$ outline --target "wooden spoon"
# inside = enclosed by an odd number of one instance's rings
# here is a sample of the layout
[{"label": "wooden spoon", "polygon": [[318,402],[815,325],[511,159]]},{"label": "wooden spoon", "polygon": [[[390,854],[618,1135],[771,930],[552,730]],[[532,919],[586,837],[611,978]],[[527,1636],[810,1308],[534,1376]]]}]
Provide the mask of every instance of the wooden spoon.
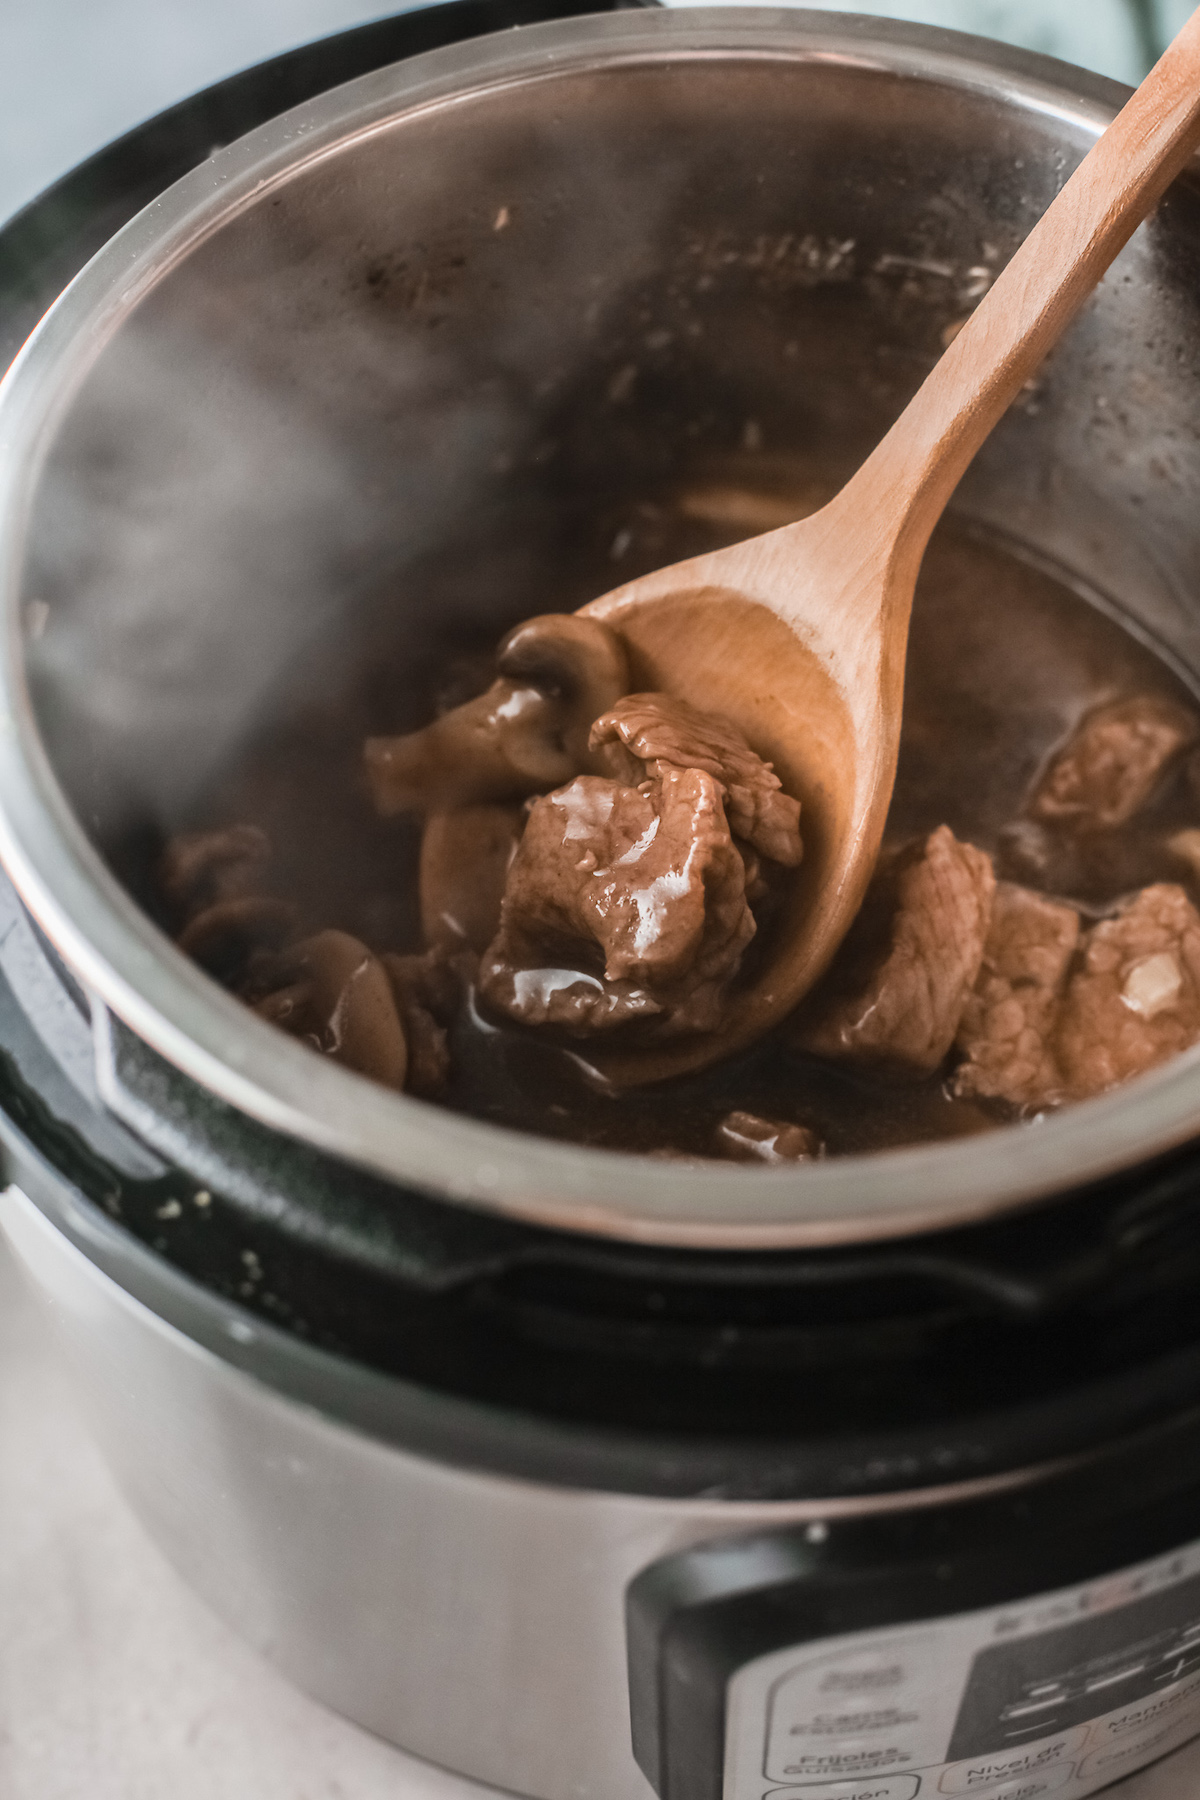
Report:
[{"label": "wooden spoon", "polygon": [[812,517],[638,578],[580,609],[618,629],[628,643],[636,689],[662,689],[735,720],[757,752],[773,762],[786,790],[801,799],[806,858],[762,960],[730,1004],[721,1030],[705,1036],[634,1050],[589,1046],[588,1059],[617,1084],[654,1079],[704,1065],[753,1041],[787,1014],[823,972],[858,910],[878,852],[894,781],[901,724],[906,645],[916,577],[929,536],[970,460],[1132,234],[1200,143],[1200,14],[1198,9],[1038,222],[883,440],[837,497]]}]

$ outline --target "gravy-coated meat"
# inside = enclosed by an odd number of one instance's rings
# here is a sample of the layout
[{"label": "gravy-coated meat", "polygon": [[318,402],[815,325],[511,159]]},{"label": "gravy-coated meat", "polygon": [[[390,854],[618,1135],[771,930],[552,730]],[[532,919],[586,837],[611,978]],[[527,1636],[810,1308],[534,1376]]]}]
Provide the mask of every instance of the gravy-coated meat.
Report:
[{"label": "gravy-coated meat", "polygon": [[810,1053],[886,1066],[909,1073],[932,1072],[952,1047],[966,999],[978,975],[989,925],[995,881],[989,856],[970,844],[962,843],[943,825],[921,845],[882,868],[866,907],[863,931],[832,970],[824,1008],[800,1028],[799,1043]]},{"label": "gravy-coated meat", "polygon": [[1080,918],[1075,909],[1015,883],[999,882],[995,889],[990,926],[975,987],[967,999],[959,1025],[958,1046],[966,1058],[954,1075],[954,1090],[960,1095],[999,1099],[1020,1107],[1044,1107],[1062,1098],[1063,1080],[1056,1060],[1054,1038],[1068,970],[1080,939]]},{"label": "gravy-coated meat", "polygon": [[1200,1039],[1200,916],[1179,885],[1164,883],[1146,887],[1082,935],[1076,910],[1025,889],[999,884],[980,980],[964,1011],[958,1042],[967,1059],[953,1077],[957,1093],[998,1098],[1030,1109],[1093,1096],[1153,1067]]},{"label": "gravy-coated meat", "polygon": [[1051,759],[1031,798],[1028,810],[1034,819],[1079,830],[1110,828],[1127,823],[1148,800],[1168,765],[1200,736],[1200,720],[1184,708],[1159,696],[1139,695],[1098,707],[1084,717],[1068,741]]},{"label": "gravy-coated meat", "polygon": [[1065,1097],[1082,1100],[1156,1066],[1200,1039],[1200,916],[1182,888],[1170,882],[1147,887],[1122,906],[1115,917],[1101,921],[1087,933],[1078,966],[1068,984],[1056,1037]]},{"label": "gravy-coated meat", "polygon": [[657,1018],[671,1031],[704,1029],[717,1022],[724,990],[756,928],[746,897],[744,865],[730,834],[718,784],[703,770],[666,767],[660,778],[632,788],[602,777],[584,776],[535,802],[506,885],[499,933],[480,964],[480,991],[487,1003],[526,1025],[551,1025],[580,1036],[638,1019]]},{"label": "gravy-coated meat", "polygon": [[720,784],[731,834],[751,844],[760,855],[789,868],[799,864],[804,854],[799,829],[800,803],[783,792],[778,776],[751,749],[735,726],[720,715],[704,713],[682,701],[657,692],[631,695],[594,722],[588,746],[594,751],[607,751],[614,760],[613,773],[632,782],[660,778],[668,770],[703,769]]}]

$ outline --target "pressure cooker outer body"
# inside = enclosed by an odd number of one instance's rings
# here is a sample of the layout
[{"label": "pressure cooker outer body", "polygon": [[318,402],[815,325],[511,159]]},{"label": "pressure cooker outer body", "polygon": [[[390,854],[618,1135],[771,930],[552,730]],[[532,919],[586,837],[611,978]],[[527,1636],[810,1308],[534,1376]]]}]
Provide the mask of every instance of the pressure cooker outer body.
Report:
[{"label": "pressure cooker outer body", "polygon": [[[610,1217],[495,1206],[496,1167],[472,1152],[472,1185],[444,1158],[435,1179],[396,1181],[375,1158],[285,1127],[205,1086],[202,1060],[171,1061],[106,1000],[20,866],[29,912],[4,888],[0,962],[0,1124],[10,1179],[3,1225],[62,1333],[102,1446],[133,1505],[170,1559],[216,1608],[312,1693],[404,1747],[486,1782],[548,1800],[714,1799],[893,1800],[974,1791],[989,1800],[1093,1792],[1191,1736],[1200,1609],[1200,1339],[1195,1329],[1197,1151],[1175,1120],[1078,1182],[1060,1174],[1012,1184],[1025,1210],[955,1211],[952,1180],[929,1216],[878,1214],[848,1240],[797,1239],[761,1234],[671,1235],[688,1210],[676,1192],[643,1237]],[[1049,383],[1028,395],[964,492],[979,527],[1027,534],[1100,604],[1135,593],[1134,624],[1195,680],[1200,624],[1183,576],[1193,550],[1186,497],[1195,338],[1196,197],[1185,182],[1153,234],[1142,234],[1058,369],[1093,382],[1086,408]],[[789,33],[848,83],[903,66],[887,106],[908,104],[925,57],[942,72],[949,136],[968,118],[987,118],[997,138],[967,162],[968,185],[1062,125],[1061,162],[995,188],[1013,228],[1037,210],[1112,102],[1114,89],[1037,60],[906,28],[764,16],[663,30],[726,33],[755,66],[786,60]],[[904,367],[869,372],[866,411],[894,409],[992,266],[926,254],[873,262],[864,289],[897,325]],[[760,301],[774,280],[838,334],[853,247],[831,232],[783,246],[697,244],[708,293],[731,266]],[[90,218],[76,245],[155,192],[154,155],[181,174],[204,107],[180,137],[148,130],[70,195]],[[81,811],[88,772],[59,730],[69,712],[46,664],[38,704]],[[397,318],[439,297],[389,264],[373,283]],[[480,25],[469,5],[378,29],[462,38]],[[381,59],[350,33],[327,65],[345,80]],[[248,115],[228,84],[230,138],[274,110],[250,77]],[[319,58],[300,56],[281,104],[320,92]],[[35,208],[17,234],[24,251],[55,233]],[[1120,494],[1143,523],[1122,542],[1111,531]],[[71,244],[47,249],[42,274],[71,273]],[[920,219],[962,237],[955,201]],[[627,380],[611,400],[619,449]],[[544,439],[529,446],[534,468],[555,460]],[[997,1134],[997,1161],[1025,1153]]]},{"label": "pressure cooker outer body", "polygon": [[[483,1782],[547,1800],[639,1800],[650,1785],[666,1800],[743,1800],[760,1793],[800,1800],[908,1800],[925,1793],[1090,1795],[1200,1732],[1200,1414],[1195,1409],[1091,1455],[933,1487],[755,1504],[710,1495],[684,1499],[514,1477],[403,1448],[240,1368],[136,1298],[14,1186],[0,1204],[8,1239],[49,1308],[101,1447],[132,1507],[174,1566],[220,1614],[311,1694],[405,1749]],[[222,1328],[241,1355],[268,1354],[273,1328],[224,1302]]]}]

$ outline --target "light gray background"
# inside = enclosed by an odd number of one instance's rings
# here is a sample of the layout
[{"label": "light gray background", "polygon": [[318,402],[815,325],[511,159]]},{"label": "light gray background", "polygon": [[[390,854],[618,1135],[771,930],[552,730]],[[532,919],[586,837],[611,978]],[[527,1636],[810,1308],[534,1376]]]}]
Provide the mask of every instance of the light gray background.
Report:
[{"label": "light gray background", "polygon": [[4,1800],[489,1800],[490,1792],[408,1758],[300,1695],[220,1625],[176,1578],[131,1517],[89,1440],[34,1306],[0,1237],[0,1797]]},{"label": "light gray background", "polygon": [[[208,83],[289,47],[385,14],[394,8],[367,0],[0,0],[0,219],[6,217],[83,157],[133,125]],[[859,10],[989,34],[1067,58],[1134,83],[1144,70],[1143,46],[1148,37],[1164,42],[1191,12],[1191,0],[859,0]],[[824,10],[853,10],[847,0],[814,0]]]},{"label": "light gray background", "polygon": [[399,10],[382,0],[223,0],[0,0],[0,219],[8,216],[77,162],[133,126],[202,87],[286,49]]},{"label": "light gray background", "polygon": [[[0,1800],[478,1800],[484,1791],[406,1758],[296,1693],[226,1631],[173,1576],[128,1513],[86,1433],[45,1334],[0,1243]],[[368,0],[0,0],[0,220],[109,139],[198,88],[276,52],[387,12]],[[867,0],[863,10],[986,32],[1070,58],[1133,82],[1142,71],[1142,43],[1124,0],[919,0],[892,5]],[[1200,1793],[1200,1748],[1195,1747],[1112,1791],[1113,1800],[1195,1800]],[[1190,0],[1147,0],[1162,32],[1176,29],[1191,10]]]}]

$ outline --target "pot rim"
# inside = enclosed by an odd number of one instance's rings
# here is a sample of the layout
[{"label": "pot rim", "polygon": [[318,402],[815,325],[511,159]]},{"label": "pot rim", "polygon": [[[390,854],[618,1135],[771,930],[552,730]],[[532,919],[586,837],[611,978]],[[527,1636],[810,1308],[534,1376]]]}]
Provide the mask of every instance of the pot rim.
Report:
[{"label": "pot rim", "polygon": [[219,152],[152,202],[99,251],[54,304],[0,384],[0,601],[7,617],[0,641],[0,857],[28,907],[90,993],[173,1065],[236,1108],[286,1135],[448,1201],[566,1230],[693,1248],[799,1248],[899,1236],[980,1221],[1102,1178],[1186,1143],[1200,1124],[1200,1046],[1103,1098],[1077,1104],[1057,1116],[966,1140],[839,1158],[793,1171],[659,1163],[643,1156],[558,1143],[481,1122],[387,1090],[308,1051],[250,1013],[169,943],[110,873],[74,815],[40,740],[25,674],[19,601],[25,526],[55,431],[95,359],[148,291],[207,237],[296,172],[411,115],[484,93],[594,68],[726,56],[834,63],[941,82],[1053,116],[1098,136],[1128,90],[1052,60],[957,33],[848,15],[745,7],[685,10],[606,14],[530,26],[437,50],[358,78],[274,119]]}]

